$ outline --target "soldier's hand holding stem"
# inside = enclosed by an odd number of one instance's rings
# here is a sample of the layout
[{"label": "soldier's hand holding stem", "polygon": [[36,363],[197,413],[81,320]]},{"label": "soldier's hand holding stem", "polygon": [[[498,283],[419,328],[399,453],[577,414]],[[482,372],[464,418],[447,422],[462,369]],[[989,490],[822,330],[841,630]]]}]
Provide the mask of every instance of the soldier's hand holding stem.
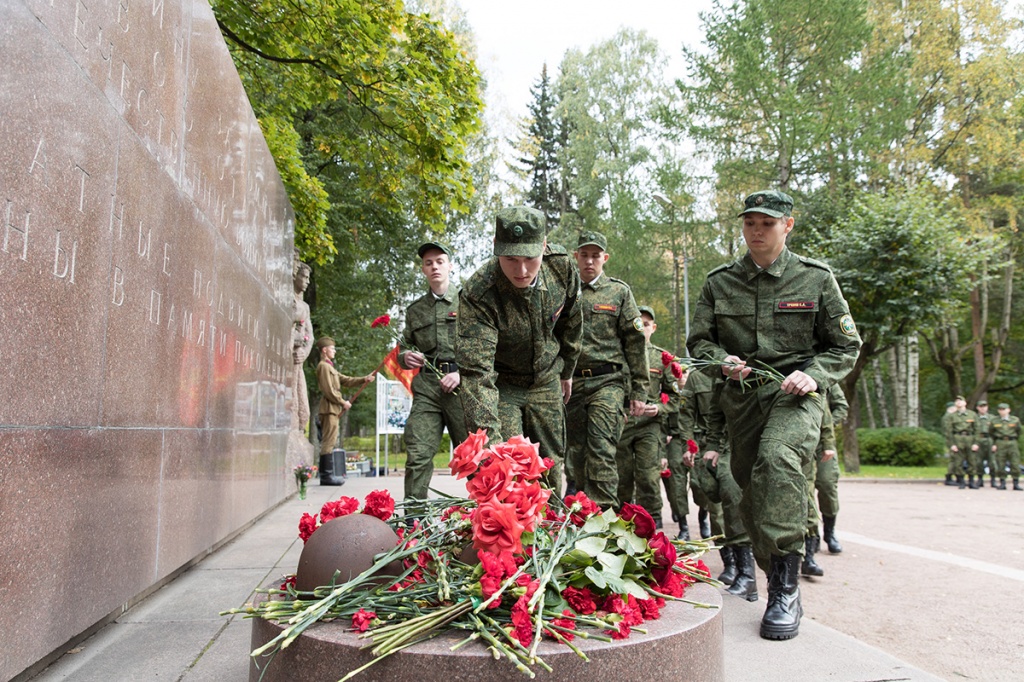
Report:
[{"label": "soldier's hand holding stem", "polygon": [[978,451],[979,447],[977,444],[973,444],[971,448],[973,452],[974,451]]},{"label": "soldier's hand holding stem", "polygon": [[836,451],[832,450],[824,450],[823,455],[820,462],[827,462],[831,460],[836,457]]},{"label": "soldier's hand holding stem", "polygon": [[955,453],[958,453],[959,451],[958,447],[955,445],[951,445],[950,448],[951,451]]},{"label": "soldier's hand holding stem", "polygon": [[648,404],[640,401],[630,400],[630,414],[633,416],[656,416],[658,413],[658,409],[657,404]]},{"label": "soldier's hand holding stem", "polygon": [[451,393],[460,385],[461,379],[459,372],[452,372],[443,376],[440,380],[440,385],[444,393]]},{"label": "soldier's hand holding stem", "polygon": [[404,359],[405,365],[410,369],[423,368],[425,359],[422,353],[411,351],[405,354]]},{"label": "soldier's hand holding stem", "polygon": [[728,355],[723,359],[722,372],[726,377],[735,380],[741,380],[746,378],[752,372],[751,368],[747,367],[745,361],[734,355]]},{"label": "soldier's hand holding stem", "polygon": [[713,467],[717,467],[718,462],[719,458],[719,452],[712,450],[710,450],[704,453],[703,458],[705,461],[710,462]]},{"label": "soldier's hand holding stem", "polygon": [[802,371],[798,370],[791,373],[782,383],[780,388],[785,393],[802,396],[817,390],[818,386],[814,379]]}]

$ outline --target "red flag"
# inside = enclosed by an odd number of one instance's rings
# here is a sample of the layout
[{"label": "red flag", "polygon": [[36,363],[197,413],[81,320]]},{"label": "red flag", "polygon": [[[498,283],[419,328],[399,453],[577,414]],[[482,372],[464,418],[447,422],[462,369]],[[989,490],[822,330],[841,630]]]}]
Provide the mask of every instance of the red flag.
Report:
[{"label": "red flag", "polygon": [[398,358],[399,348],[397,344],[388,355],[384,359],[381,364],[386,372],[394,379],[401,382],[412,395],[411,383],[414,377],[419,373],[419,369],[406,369],[400,365]]}]

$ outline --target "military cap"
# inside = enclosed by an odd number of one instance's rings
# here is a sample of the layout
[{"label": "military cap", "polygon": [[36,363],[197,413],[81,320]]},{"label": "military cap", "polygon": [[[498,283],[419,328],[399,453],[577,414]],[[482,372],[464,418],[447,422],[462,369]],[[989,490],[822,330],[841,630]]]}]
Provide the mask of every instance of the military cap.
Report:
[{"label": "military cap", "polygon": [[639,306],[638,309],[641,314],[646,314],[650,317],[652,321],[656,320],[655,314],[652,308],[648,306]]},{"label": "military cap", "polygon": [[417,252],[419,257],[422,258],[427,251],[431,249],[436,249],[440,250],[450,258],[452,255],[451,249],[446,245],[437,241],[427,241],[420,246]]},{"label": "military cap", "polygon": [[494,240],[493,255],[534,258],[542,256],[546,237],[546,217],[541,211],[525,206],[514,206],[500,209],[497,213]]},{"label": "military cap", "polygon": [[955,398],[956,401],[966,401],[965,397],[962,395],[957,395]]},{"label": "military cap", "polygon": [[1010,405],[1004,402],[998,404],[997,409],[1009,409]]},{"label": "military cap", "polygon": [[597,246],[603,251],[607,251],[607,239],[603,234],[592,231],[583,231],[579,236],[577,245],[577,249],[589,245],[593,245]]},{"label": "military cap", "polygon": [[977,402],[977,406],[988,406],[988,402],[985,400],[981,400]]},{"label": "military cap", "polygon": [[335,342],[332,337],[325,336],[316,341],[316,348],[321,349],[327,347],[336,346]]},{"label": "military cap", "polygon": [[744,201],[744,209],[738,216],[755,212],[777,217],[791,216],[794,203],[792,197],[785,193],[775,190],[762,190],[749,195]]}]

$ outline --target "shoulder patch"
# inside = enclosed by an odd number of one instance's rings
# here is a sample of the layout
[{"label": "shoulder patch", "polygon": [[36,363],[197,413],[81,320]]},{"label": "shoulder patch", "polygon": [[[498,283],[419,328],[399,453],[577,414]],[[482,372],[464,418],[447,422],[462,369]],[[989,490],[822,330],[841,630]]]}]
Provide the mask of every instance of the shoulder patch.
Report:
[{"label": "shoulder patch", "polygon": [[633,321],[633,326],[637,331],[642,332],[643,330],[643,325],[642,318],[638,316]]},{"label": "shoulder patch", "polygon": [[840,327],[842,332],[848,336],[852,336],[856,334],[856,328],[852,316],[849,314],[844,314],[840,320]]}]

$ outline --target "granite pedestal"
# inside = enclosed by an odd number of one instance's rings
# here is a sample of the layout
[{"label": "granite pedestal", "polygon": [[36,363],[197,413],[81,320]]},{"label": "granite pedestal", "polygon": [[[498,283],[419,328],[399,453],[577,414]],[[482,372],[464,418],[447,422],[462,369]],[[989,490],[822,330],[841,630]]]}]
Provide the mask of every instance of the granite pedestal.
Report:
[{"label": "granite pedestal", "polygon": [[[723,627],[720,592],[710,586],[699,584],[688,589],[685,598],[719,608],[697,608],[685,603],[668,603],[657,620],[645,621],[646,635],[634,632],[628,639],[609,643],[577,638],[574,642],[590,659],[589,664],[567,647],[550,641],[543,641],[537,652],[552,669],[551,673],[535,666],[537,679],[564,682],[589,682],[595,679],[616,680],[665,679],[674,682],[716,682],[724,679]],[[274,655],[251,660],[249,681],[254,682],[335,682],[372,659],[370,652],[359,648],[368,642],[358,637],[347,622],[315,623],[289,646]],[[382,660],[357,676],[353,680],[400,682],[483,682],[518,679],[520,674],[508,660],[495,660],[484,646],[474,643],[452,652],[449,647],[463,639],[457,635],[445,633],[433,639],[420,643]],[[283,626],[261,619],[253,619],[251,645],[254,651],[281,632]]]}]

